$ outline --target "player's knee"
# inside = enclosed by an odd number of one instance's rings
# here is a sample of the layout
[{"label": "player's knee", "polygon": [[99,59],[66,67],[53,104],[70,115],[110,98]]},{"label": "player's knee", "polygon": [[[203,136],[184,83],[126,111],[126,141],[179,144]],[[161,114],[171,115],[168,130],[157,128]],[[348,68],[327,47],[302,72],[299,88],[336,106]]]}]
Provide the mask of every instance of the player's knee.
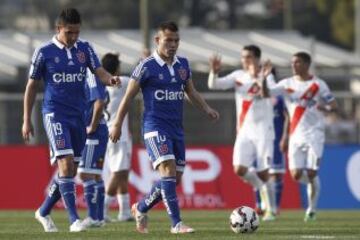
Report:
[{"label": "player's knee", "polygon": [[303,174],[307,174],[301,170],[292,170],[291,173],[292,178],[296,181],[299,181],[301,179],[302,175]]},{"label": "player's knee", "polygon": [[317,175],[317,171],[308,169],[307,171],[308,177],[310,181],[314,179]]},{"label": "player's knee", "polygon": [[245,175],[248,169],[246,168],[248,167],[240,166],[234,166],[234,173],[239,176],[241,176],[241,177]]}]

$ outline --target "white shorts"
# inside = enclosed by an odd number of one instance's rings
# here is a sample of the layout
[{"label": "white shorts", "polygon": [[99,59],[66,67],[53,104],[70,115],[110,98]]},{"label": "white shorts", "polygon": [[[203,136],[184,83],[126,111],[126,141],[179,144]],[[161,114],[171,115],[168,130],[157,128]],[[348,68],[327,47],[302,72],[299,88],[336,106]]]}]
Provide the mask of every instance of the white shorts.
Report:
[{"label": "white shorts", "polygon": [[262,171],[268,169],[270,165],[273,154],[273,139],[250,139],[245,136],[238,135],[235,142],[233,156],[233,166],[237,166],[241,165],[249,168],[255,166],[256,171]]},{"label": "white shorts", "polygon": [[107,146],[107,150],[105,156],[105,168],[106,168],[112,172],[118,172],[122,170],[129,170],[131,166],[132,145],[132,141],[125,141],[114,143],[110,141],[109,141]]},{"label": "white shorts", "polygon": [[316,143],[294,143],[290,141],[289,146],[288,152],[289,162],[289,168],[290,170],[299,169],[307,169],[318,170],[319,168],[321,158],[323,153],[324,144],[325,143],[321,141]]}]

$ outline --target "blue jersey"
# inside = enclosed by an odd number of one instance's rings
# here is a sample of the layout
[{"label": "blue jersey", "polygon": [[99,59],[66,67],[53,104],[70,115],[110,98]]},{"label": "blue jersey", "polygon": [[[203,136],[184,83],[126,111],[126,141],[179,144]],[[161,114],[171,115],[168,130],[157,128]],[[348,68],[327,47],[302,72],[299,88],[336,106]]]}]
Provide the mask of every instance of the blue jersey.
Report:
[{"label": "blue jersey", "polygon": [[183,102],[185,95],[184,91],[188,80],[191,78],[191,71],[187,59],[185,58],[175,56],[173,64],[171,66],[165,63],[156,52],[152,55],[141,62],[135,69],[131,77],[139,82],[142,91],[144,102],[143,129],[144,133],[156,130],[161,130],[165,132],[174,139],[183,139],[183,128],[182,124],[183,114]]},{"label": "blue jersey", "polygon": [[[86,89],[85,93],[87,102],[86,101],[85,120],[87,126],[90,125],[92,118],[93,114],[94,102],[99,99],[105,101],[106,97],[105,86],[101,83],[99,79],[93,75],[90,71],[88,71],[85,88]],[[106,124],[105,120],[104,115],[100,121],[100,124]]]},{"label": "blue jersey", "polygon": [[[286,109],[283,97],[281,96],[276,96],[278,97],[274,98],[275,103],[273,107],[274,115],[274,120],[275,138],[275,142],[279,142],[281,139],[283,133],[284,123],[285,122],[284,111],[286,111]],[[278,148],[278,146],[275,146],[275,148]]]},{"label": "blue jersey", "polygon": [[86,69],[89,68],[93,73],[100,65],[99,60],[89,42],[78,40],[74,46],[70,48],[67,48],[61,43],[55,37],[48,43],[36,50],[33,56],[29,76],[30,79],[39,80],[43,79],[45,83],[44,99],[42,108],[44,113],[48,113],[53,112],[67,115],[78,116],[83,116],[85,104],[85,89]]}]

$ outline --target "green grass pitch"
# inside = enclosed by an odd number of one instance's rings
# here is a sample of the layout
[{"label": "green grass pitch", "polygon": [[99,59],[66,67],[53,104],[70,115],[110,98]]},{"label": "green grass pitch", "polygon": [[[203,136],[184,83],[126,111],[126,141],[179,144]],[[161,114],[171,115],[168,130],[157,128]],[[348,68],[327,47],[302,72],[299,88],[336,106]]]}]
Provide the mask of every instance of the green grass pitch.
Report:
[{"label": "green grass pitch", "polygon": [[[249,234],[236,234],[231,231],[229,227],[229,220],[230,210],[192,211],[182,211],[182,217],[185,223],[195,228],[197,233],[185,235],[174,235],[170,234],[169,221],[165,211],[159,210],[152,211],[149,215],[149,234],[145,236],[136,232],[134,228],[135,222],[117,223],[111,223],[102,228],[92,229],[85,232],[77,233],[68,233],[69,227],[65,211],[61,210],[55,210],[52,215],[60,233],[44,233],[40,224],[35,220],[33,211],[0,211],[0,239],[14,239],[18,240],[25,239],[113,239],[178,239],[200,239],[202,240],[213,239],[219,240],[224,239],[292,239],[360,239],[360,211],[353,210],[345,211],[319,211],[315,222],[303,223],[303,211],[282,211],[277,220],[273,222],[261,222],[259,228],[255,233]],[[85,212],[81,211],[81,216],[84,216]]]}]

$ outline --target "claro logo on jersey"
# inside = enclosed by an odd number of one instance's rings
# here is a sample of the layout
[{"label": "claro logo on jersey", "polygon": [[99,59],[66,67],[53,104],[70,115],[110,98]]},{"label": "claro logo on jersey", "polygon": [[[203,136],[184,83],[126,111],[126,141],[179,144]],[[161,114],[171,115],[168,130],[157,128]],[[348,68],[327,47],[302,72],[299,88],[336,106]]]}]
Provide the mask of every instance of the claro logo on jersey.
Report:
[{"label": "claro logo on jersey", "polygon": [[58,83],[65,82],[63,83],[78,82],[76,81],[81,82],[86,78],[86,73],[83,67],[82,69],[81,67],[80,72],[81,73],[67,73],[63,72],[61,73],[57,73],[53,74],[52,78],[55,83]]},{"label": "claro logo on jersey", "polygon": [[161,101],[168,100],[172,101],[177,100],[183,100],[185,95],[184,92],[185,91],[178,91],[160,90],[156,90],[154,94],[155,95],[155,99]]}]

